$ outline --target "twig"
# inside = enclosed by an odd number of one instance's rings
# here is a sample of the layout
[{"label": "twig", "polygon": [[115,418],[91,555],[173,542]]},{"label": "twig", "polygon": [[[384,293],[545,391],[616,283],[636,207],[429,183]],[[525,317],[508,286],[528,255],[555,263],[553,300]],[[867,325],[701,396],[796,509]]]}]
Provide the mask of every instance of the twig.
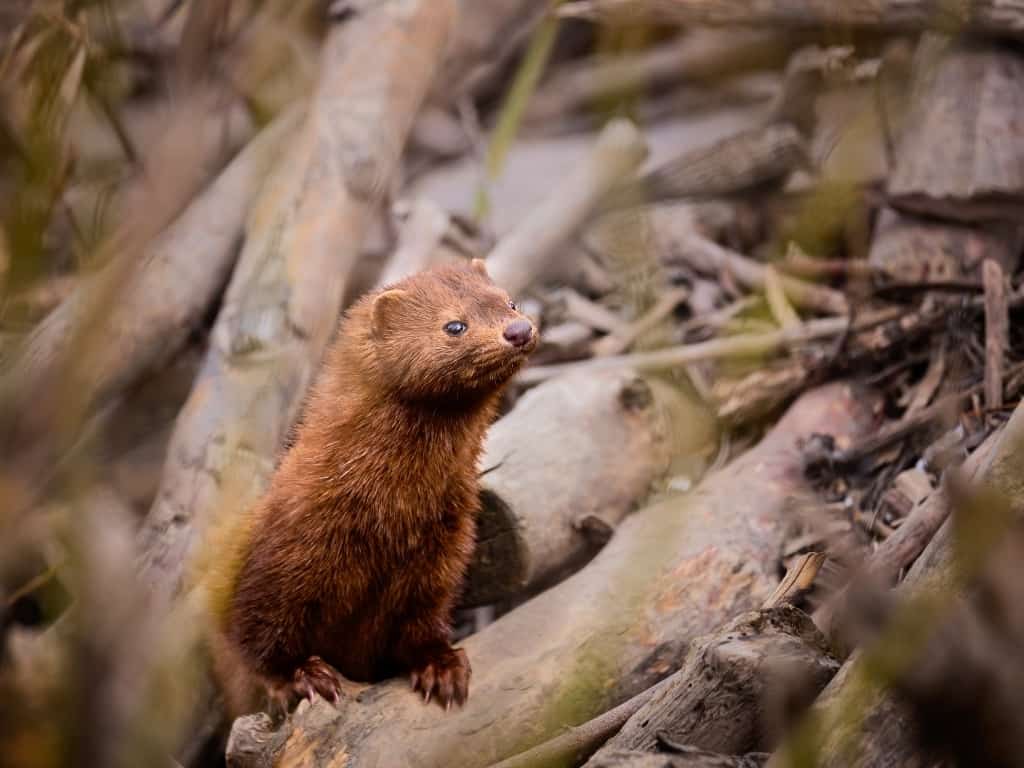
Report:
[{"label": "twig", "polygon": [[[528,368],[519,375],[518,381],[523,384],[534,384],[571,372],[604,370],[629,367],[639,371],[664,369],[695,362],[734,357],[770,354],[790,344],[806,342],[838,335],[846,330],[848,323],[846,317],[815,320],[802,324],[798,330],[791,332],[784,329],[762,333],[745,334],[688,345],[684,345],[648,352],[598,358],[584,361]],[[883,310],[861,321],[858,331],[895,319],[898,310]]]},{"label": "twig", "polygon": [[765,267],[764,275],[765,291],[766,300],[773,317],[782,328],[791,332],[800,326],[801,322],[800,318],[787,299],[780,274],[770,265]]},{"label": "twig", "polygon": [[689,291],[684,289],[672,289],[661,295],[653,307],[635,322],[616,331],[594,342],[591,349],[595,357],[603,357],[622,353],[627,349],[640,337],[654,328],[660,323],[681,303],[689,296]]},{"label": "twig", "polygon": [[826,560],[825,553],[811,552],[800,557],[787,571],[784,577],[772,594],[762,603],[762,609],[773,608],[783,603],[791,603],[803,594],[810,590],[817,575]]},{"label": "twig", "polygon": [[984,286],[985,314],[985,359],[984,382],[985,401],[987,409],[1000,409],[1003,404],[1004,358],[1008,345],[1009,312],[1005,278],[1000,264],[995,259],[986,259],[982,265],[982,274]]},{"label": "twig", "polygon": [[[665,244],[668,254],[662,258],[669,262],[683,262],[706,274],[717,275],[727,271],[746,287],[757,290],[765,290],[765,266],[745,256],[721,246],[714,242],[695,233],[690,232],[669,237]],[[846,314],[848,308],[845,296],[838,291],[784,275],[779,278],[787,297],[795,306],[836,315]]]},{"label": "twig", "polygon": [[593,212],[611,188],[639,167],[647,155],[647,146],[637,128],[628,120],[616,119],[609,123],[599,136],[591,153],[584,163],[550,193],[516,228],[500,241],[488,257],[488,269],[496,283],[514,295],[518,293],[541,274],[555,250],[577,231]]}]

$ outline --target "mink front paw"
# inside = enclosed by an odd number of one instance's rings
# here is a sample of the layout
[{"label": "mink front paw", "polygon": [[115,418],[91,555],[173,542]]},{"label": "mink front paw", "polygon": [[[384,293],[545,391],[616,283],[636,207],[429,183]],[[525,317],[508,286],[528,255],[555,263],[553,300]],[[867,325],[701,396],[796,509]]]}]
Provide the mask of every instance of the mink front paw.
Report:
[{"label": "mink front paw", "polygon": [[312,700],[314,692],[335,705],[339,702],[344,684],[344,680],[338,671],[319,656],[310,656],[302,665],[295,670],[292,683],[292,690],[299,699],[306,698]]},{"label": "mink front paw", "polygon": [[418,666],[414,668],[411,674],[412,690],[421,692],[428,703],[432,698],[448,711],[453,701],[461,707],[468,698],[468,692],[471,669],[468,657],[464,650],[446,647],[431,651],[423,656]]}]

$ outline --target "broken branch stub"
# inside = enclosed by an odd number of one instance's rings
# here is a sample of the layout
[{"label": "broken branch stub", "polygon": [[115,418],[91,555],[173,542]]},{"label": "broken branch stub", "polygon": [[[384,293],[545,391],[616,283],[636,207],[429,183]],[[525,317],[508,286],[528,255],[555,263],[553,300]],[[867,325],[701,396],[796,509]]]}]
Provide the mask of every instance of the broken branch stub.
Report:
[{"label": "broken branch stub", "polygon": [[842,383],[817,389],[801,397],[759,445],[704,480],[691,494],[669,497],[626,518],[601,552],[579,572],[500,618],[464,643],[474,671],[469,700],[463,709],[446,713],[437,707],[427,707],[409,691],[407,680],[393,680],[372,686],[337,710],[319,699],[311,707],[304,704],[276,732],[263,715],[244,717],[235,722],[228,752],[231,766],[309,766],[312,756],[345,754],[352,765],[486,766],[548,740],[566,726],[583,723],[656,683],[676,666],[682,650],[695,638],[719,627],[738,614],[758,607],[776,586],[778,553],[788,526],[785,512],[792,497],[809,491],[802,474],[802,454],[797,441],[819,432],[830,432],[840,440],[852,439],[871,428],[870,398]]},{"label": "broken branch stub", "polygon": [[487,258],[488,270],[495,282],[514,295],[542,275],[558,248],[574,235],[596,210],[606,195],[641,165],[648,153],[646,142],[632,122],[620,118],[611,121],[602,131],[586,160],[535,207],[522,222],[499,242]]},{"label": "broken branch stub", "polygon": [[776,723],[769,722],[777,699],[785,698],[789,704],[808,705],[839,669],[839,662],[830,654],[824,638],[807,615],[789,605],[743,614],[715,632],[695,640],[688,649],[684,663],[586,764],[590,768],[602,764],[602,758],[619,749],[654,751],[658,746],[661,733],[675,742],[729,755],[770,748],[767,740],[777,735]]},{"label": "broken branch stub", "polygon": [[159,596],[170,597],[179,590],[187,559],[201,530],[214,518],[248,506],[262,490],[272,470],[272,464],[337,323],[347,282],[368,225],[396,170],[409,128],[440,60],[456,15],[454,2],[394,0],[363,9],[349,21],[332,27],[323,48],[320,80],[303,128],[267,183],[248,220],[245,245],[213,330],[212,342],[199,377],[175,426],[156,502],[142,526],[140,540],[144,575]]},{"label": "broken branch stub", "polygon": [[498,421],[488,434],[482,466],[483,508],[478,524],[476,555],[468,575],[463,605],[478,605],[496,602],[540,587],[597,550],[626,515],[645,498],[653,483],[666,473],[673,455],[698,449],[712,441],[712,421],[702,408],[669,386],[626,371],[558,378],[526,393],[510,413]]}]

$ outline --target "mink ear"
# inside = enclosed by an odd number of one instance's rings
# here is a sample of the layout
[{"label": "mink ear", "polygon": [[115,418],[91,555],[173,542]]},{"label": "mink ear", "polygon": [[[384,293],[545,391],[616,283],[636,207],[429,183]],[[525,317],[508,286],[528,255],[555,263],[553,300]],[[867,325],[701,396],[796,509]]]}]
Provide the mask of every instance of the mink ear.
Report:
[{"label": "mink ear", "polygon": [[487,271],[485,260],[478,258],[473,258],[470,263],[471,268],[486,278],[490,277]]},{"label": "mink ear", "polygon": [[378,335],[385,331],[393,322],[399,308],[404,301],[407,293],[400,289],[391,289],[378,294],[373,301],[371,311],[373,333]]}]

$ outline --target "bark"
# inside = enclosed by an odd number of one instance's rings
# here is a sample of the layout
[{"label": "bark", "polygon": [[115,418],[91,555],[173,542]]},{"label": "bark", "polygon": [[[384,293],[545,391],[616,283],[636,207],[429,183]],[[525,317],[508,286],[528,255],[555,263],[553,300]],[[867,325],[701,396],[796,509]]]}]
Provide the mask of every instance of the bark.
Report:
[{"label": "bark", "polygon": [[692,453],[712,440],[712,425],[706,413],[671,387],[623,371],[555,379],[525,394],[510,413],[498,421],[488,435],[483,462],[483,511],[479,522],[476,556],[467,578],[466,606],[492,603],[536,589],[596,551],[667,470],[674,454]]},{"label": "bark", "polygon": [[[814,708],[826,722],[844,724],[821,732],[820,765],[830,768],[857,766],[900,766],[912,764],[919,745],[915,741],[915,722],[904,701],[899,700],[890,690],[883,690],[854,710],[850,710],[847,703],[858,698],[857,691],[862,690],[869,660],[863,651],[857,651],[843,667],[819,698]],[[999,494],[1017,508],[1024,495],[1024,474],[1021,470],[1021,446],[1024,439],[1024,408],[1018,406],[1007,425],[974,452],[963,465],[961,475]],[[912,568],[897,594],[906,598],[932,595],[949,597],[963,588],[954,557],[958,546],[954,530],[955,518],[948,518]],[[784,765],[786,757],[780,751],[773,756],[772,765]],[[917,648],[913,658],[927,662],[926,648]],[[902,671],[912,677],[919,666]],[[935,503],[951,503],[947,497]],[[975,701],[984,701],[991,691]],[[945,496],[946,490],[936,495]]]},{"label": "bark", "polygon": [[602,207],[606,210],[615,207],[683,199],[700,200],[723,197],[740,198],[758,196],[779,188],[794,170],[807,164],[808,156],[806,146],[797,129],[787,123],[775,123],[770,125],[743,131],[702,148],[688,152],[652,170],[616,192]]},{"label": "bark", "polygon": [[1018,220],[1024,200],[1024,57],[1013,49],[990,42],[969,41],[953,45],[935,61],[922,60],[914,86],[915,97],[888,185],[888,203],[898,208],[930,216],[967,221],[999,219]]},{"label": "bark", "polygon": [[580,0],[564,5],[559,12],[564,16],[620,21],[626,17],[635,23],[641,20],[682,26],[699,25],[817,28],[835,29],[841,27],[880,29],[886,31],[917,31],[927,29],[939,29],[1024,39],[1024,6],[1014,0],[970,0],[958,3],[948,3],[941,0],[848,0],[844,2],[829,0],[805,0],[750,3],[745,0]]},{"label": "bark", "polygon": [[563,245],[585,223],[611,189],[636,170],[647,156],[647,145],[635,126],[627,119],[616,119],[608,124],[599,136],[585,162],[553,190],[514,230],[501,240],[488,256],[488,269],[494,281],[514,296],[541,274],[541,267],[549,263],[556,249]]},{"label": "bark", "polygon": [[587,763],[588,768],[602,764],[602,758],[617,750],[656,751],[662,734],[677,743],[726,754],[738,754],[772,747],[767,741],[776,736],[775,708],[784,698],[789,707],[809,704],[840,667],[829,652],[824,638],[807,615],[789,605],[741,615],[716,632],[692,642],[682,666]]},{"label": "bark", "polygon": [[266,185],[249,219],[244,247],[213,331],[211,345],[198,380],[176,424],[157,499],[142,527],[143,575],[159,595],[169,597],[178,591],[188,556],[202,530],[217,515],[249,505],[265,485],[278,450],[337,322],[348,278],[371,218],[393,177],[409,127],[439,61],[455,14],[452,2],[382,3],[331,29],[322,54],[321,77],[304,127]]},{"label": "bark", "polygon": [[592,109],[639,92],[664,90],[682,83],[707,84],[751,70],[775,68],[784,64],[792,48],[792,40],[773,30],[721,30],[699,29],[691,31],[680,38],[631,55],[611,58],[593,57],[580,62],[563,65],[541,85],[531,99],[524,117],[528,124],[545,125],[586,109]]},{"label": "bark", "polygon": [[[692,495],[669,497],[624,520],[609,544],[581,571],[489,625],[465,644],[475,671],[467,707],[447,713],[416,700],[403,679],[375,685],[337,711],[323,701],[301,707],[277,732],[268,731],[267,720],[259,715],[236,720],[229,750],[230,765],[323,765],[343,753],[352,765],[485,766],[547,740],[565,726],[582,723],[654,684],[676,665],[681,650],[696,637],[759,605],[774,588],[778,555],[785,529],[787,500],[806,490],[797,439],[827,430],[846,440],[869,428],[870,400],[845,385],[833,385],[804,395],[758,446],[704,481]],[[256,739],[263,743],[253,754]]]}]

